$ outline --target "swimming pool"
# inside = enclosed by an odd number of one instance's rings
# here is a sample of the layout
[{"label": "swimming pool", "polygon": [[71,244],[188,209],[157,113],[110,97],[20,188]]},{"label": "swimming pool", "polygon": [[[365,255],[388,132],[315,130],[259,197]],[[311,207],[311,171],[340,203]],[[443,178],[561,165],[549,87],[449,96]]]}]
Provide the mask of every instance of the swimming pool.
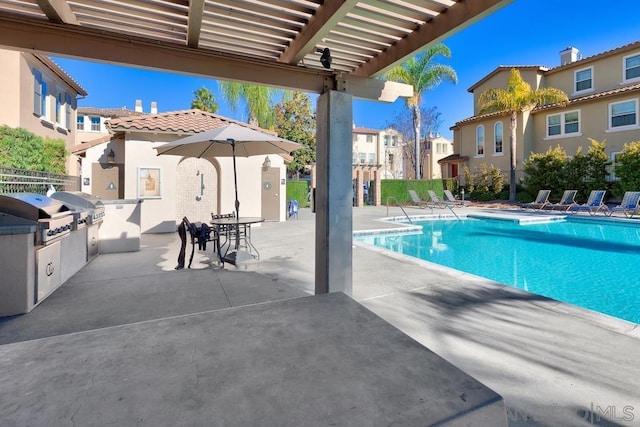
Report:
[{"label": "swimming pool", "polygon": [[356,240],[486,278],[540,295],[583,307],[636,323],[640,322],[640,226],[604,220],[599,222],[570,217],[565,220],[525,224],[507,220],[465,219],[460,221],[438,220],[413,223],[422,227],[422,233],[404,233],[355,236]]}]

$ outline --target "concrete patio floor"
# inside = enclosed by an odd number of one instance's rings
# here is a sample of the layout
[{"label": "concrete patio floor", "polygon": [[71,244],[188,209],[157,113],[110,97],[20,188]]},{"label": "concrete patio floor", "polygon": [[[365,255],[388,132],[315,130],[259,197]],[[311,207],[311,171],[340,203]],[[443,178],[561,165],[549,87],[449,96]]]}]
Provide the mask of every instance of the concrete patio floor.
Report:
[{"label": "concrete patio floor", "polygon": [[[192,270],[174,271],[178,250],[177,235],[143,235],[143,250],[137,253],[100,255],[28,315],[0,320],[0,414],[12,414],[3,425],[47,425],[47,405],[60,408],[54,415],[67,424],[172,425],[363,425],[427,425],[440,422],[469,408],[486,407],[475,422],[459,417],[460,425],[478,425],[500,411],[499,393],[506,403],[509,425],[640,425],[640,369],[636,362],[640,344],[637,327],[472,276],[355,244],[353,256],[354,274],[353,300],[339,294],[311,297],[314,287],[314,214],[303,208],[298,219],[254,227],[253,238],[262,259],[240,267],[212,268],[206,255],[196,251]],[[377,220],[387,215],[387,208],[354,208],[354,231],[392,227]],[[416,341],[473,377],[438,389],[430,386],[465,376],[419,345]],[[443,398],[431,405],[411,400],[422,393]],[[363,355],[364,343],[376,342],[386,351]],[[162,392],[157,376],[169,376],[170,392]],[[103,404],[114,409],[114,413],[86,412]],[[289,345],[272,348],[290,330]],[[348,364],[336,367],[329,362],[339,356]],[[75,355],[64,351],[67,346],[83,350]],[[388,215],[401,215],[399,208],[391,208]],[[430,213],[410,207],[409,214]],[[319,378],[327,378],[325,383],[308,385]],[[123,367],[112,366],[114,360],[123,360]],[[466,386],[464,398],[454,394]],[[443,405],[457,400],[459,406]],[[118,373],[110,378],[101,372]]]}]

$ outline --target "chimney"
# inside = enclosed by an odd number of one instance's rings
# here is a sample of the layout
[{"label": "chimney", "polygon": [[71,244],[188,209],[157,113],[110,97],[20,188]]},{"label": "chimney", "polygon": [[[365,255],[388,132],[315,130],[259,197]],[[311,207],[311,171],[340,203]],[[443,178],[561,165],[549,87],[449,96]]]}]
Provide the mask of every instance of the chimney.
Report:
[{"label": "chimney", "polygon": [[157,103],[156,101],[152,101],[151,104],[150,113],[153,114],[157,114],[158,112],[157,107]]},{"label": "chimney", "polygon": [[573,47],[568,47],[564,50],[560,51],[560,55],[561,65],[564,65],[575,62],[579,59],[579,50]]},{"label": "chimney", "polygon": [[138,112],[143,112],[142,104],[142,100],[139,100],[139,99],[135,101],[135,111]]}]

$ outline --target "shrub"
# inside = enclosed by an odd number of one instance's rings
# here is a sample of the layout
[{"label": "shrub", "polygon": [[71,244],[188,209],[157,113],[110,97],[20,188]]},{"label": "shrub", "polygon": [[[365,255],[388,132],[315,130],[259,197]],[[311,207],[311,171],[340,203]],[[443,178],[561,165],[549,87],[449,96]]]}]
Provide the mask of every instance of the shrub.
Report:
[{"label": "shrub", "polygon": [[479,167],[479,172],[474,174],[465,166],[464,171],[466,183],[466,189],[472,199],[479,200],[476,196],[485,199],[490,196],[482,195],[486,193],[491,196],[489,200],[495,199],[498,194],[504,189],[504,177],[500,169],[492,165],[489,168],[485,163],[481,163]]},{"label": "shrub", "polygon": [[533,194],[537,194],[540,189],[550,189],[554,194],[564,187],[565,177],[564,167],[567,161],[567,155],[562,147],[558,146],[555,148],[550,148],[544,153],[532,153],[524,162],[524,169],[526,176],[524,183],[528,193]]},{"label": "shrub", "polygon": [[22,128],[13,128],[6,126],[0,126],[0,165],[8,167],[38,171],[44,171],[59,174],[66,174],[66,169],[65,164],[68,153],[65,147],[65,142],[61,139],[42,138]]},{"label": "shrub", "polygon": [[628,191],[640,191],[640,141],[636,141],[625,144],[621,153],[618,154],[615,169],[615,176],[619,179],[617,187],[621,193]]}]

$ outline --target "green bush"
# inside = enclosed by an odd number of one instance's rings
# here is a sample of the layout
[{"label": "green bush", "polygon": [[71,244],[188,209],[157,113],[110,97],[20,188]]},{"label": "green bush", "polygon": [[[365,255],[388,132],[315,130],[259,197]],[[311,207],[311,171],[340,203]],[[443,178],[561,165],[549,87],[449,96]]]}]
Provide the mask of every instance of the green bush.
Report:
[{"label": "green bush", "polygon": [[496,198],[495,194],[491,192],[487,191],[480,190],[476,190],[469,194],[471,195],[470,196],[471,200],[480,201],[488,201],[495,200]]},{"label": "green bush", "polygon": [[309,183],[304,180],[288,180],[286,186],[286,196],[287,200],[297,199],[299,207],[309,207],[309,201],[308,197],[309,191]]},{"label": "green bush", "polygon": [[[411,200],[408,191],[409,189],[415,190],[420,197],[424,199],[428,198],[427,190],[434,190],[439,197],[443,197],[444,185],[442,179],[426,180],[406,180],[397,179],[393,180],[382,180],[381,193],[381,203],[386,206],[388,197],[393,197],[401,204],[408,204]],[[393,200],[389,202],[393,205]]]},{"label": "green bush", "polygon": [[497,197],[502,191],[504,187],[504,177],[500,169],[492,165],[488,168],[486,164],[481,162],[478,173],[473,173],[465,165],[464,172],[466,184],[465,186],[467,191],[472,199],[483,201],[496,199]]},{"label": "green bush", "polygon": [[619,181],[617,182],[618,196],[620,196],[626,191],[640,191],[640,141],[636,141],[625,144],[621,153],[618,154],[615,169],[615,174]]},{"label": "green bush", "polygon": [[0,126],[0,165],[8,167],[38,171],[44,171],[57,174],[66,174],[66,169],[65,165],[68,154],[66,149],[64,140],[60,139],[42,138],[22,128],[13,128],[6,126]]},{"label": "green bush", "polygon": [[528,203],[534,201],[536,196],[526,191],[523,191],[516,193],[516,201],[520,203]]}]

